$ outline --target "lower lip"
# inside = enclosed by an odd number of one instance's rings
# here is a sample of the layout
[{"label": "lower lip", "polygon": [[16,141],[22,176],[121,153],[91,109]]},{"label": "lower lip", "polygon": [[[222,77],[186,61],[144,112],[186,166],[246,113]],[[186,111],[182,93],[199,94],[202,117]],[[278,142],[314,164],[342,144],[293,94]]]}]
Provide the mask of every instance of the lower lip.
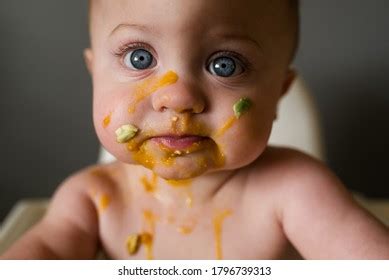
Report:
[{"label": "lower lip", "polygon": [[156,137],[152,138],[152,140],[167,147],[168,148],[175,150],[179,150],[186,149],[192,146],[193,144],[198,143],[207,139],[208,138],[197,136],[184,136],[180,137],[172,136],[165,136],[161,137]]}]

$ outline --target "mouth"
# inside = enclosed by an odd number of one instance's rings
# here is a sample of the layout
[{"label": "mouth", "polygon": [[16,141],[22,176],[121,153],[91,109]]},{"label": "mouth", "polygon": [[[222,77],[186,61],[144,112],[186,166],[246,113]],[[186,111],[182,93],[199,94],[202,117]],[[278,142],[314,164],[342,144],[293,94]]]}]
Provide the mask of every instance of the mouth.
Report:
[{"label": "mouth", "polygon": [[196,144],[200,144],[200,143],[209,139],[210,138],[196,135],[185,135],[181,136],[173,135],[166,135],[162,136],[156,136],[151,138],[152,141],[162,145],[170,149],[175,150],[182,150],[187,149],[191,147]]}]

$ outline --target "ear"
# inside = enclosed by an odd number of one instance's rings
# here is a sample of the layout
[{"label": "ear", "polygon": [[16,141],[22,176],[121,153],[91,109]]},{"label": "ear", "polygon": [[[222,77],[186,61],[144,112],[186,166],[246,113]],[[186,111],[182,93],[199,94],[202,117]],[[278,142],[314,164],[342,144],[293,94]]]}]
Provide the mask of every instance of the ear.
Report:
[{"label": "ear", "polygon": [[288,91],[296,78],[297,74],[296,70],[293,68],[288,68],[285,78],[282,88],[282,89],[280,97],[284,96]]},{"label": "ear", "polygon": [[92,75],[93,63],[93,53],[91,48],[86,48],[83,53],[84,57],[84,60],[88,71],[90,75]]}]

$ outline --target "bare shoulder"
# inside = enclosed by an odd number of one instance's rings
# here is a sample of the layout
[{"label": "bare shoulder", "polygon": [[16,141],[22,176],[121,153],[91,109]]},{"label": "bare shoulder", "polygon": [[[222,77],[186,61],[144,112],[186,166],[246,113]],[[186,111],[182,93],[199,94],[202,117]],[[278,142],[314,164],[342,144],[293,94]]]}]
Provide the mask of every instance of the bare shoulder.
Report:
[{"label": "bare shoulder", "polygon": [[339,178],[322,162],[300,151],[287,148],[270,148],[266,156],[265,163],[271,167],[272,175],[278,188],[279,196],[284,209],[289,205],[298,202],[306,204],[317,203],[316,199],[336,199],[340,205],[345,205],[353,203],[352,195],[346,188]]},{"label": "bare shoulder", "polygon": [[[252,196],[267,195],[270,201],[269,205],[274,209],[275,215],[285,235],[305,258],[326,258],[330,259],[357,258],[383,258],[388,257],[389,247],[389,233],[388,229],[356,203],[341,181],[325,164],[301,152],[290,149],[280,148],[269,148],[251,168],[248,178],[248,186],[251,190]],[[260,182],[264,186],[259,186]]]},{"label": "bare shoulder", "polygon": [[92,190],[107,189],[112,184],[111,175],[111,171],[112,167],[104,166],[93,166],[84,169],[67,178],[57,189],[51,201],[45,216],[14,244],[9,248],[2,258],[9,259],[94,259],[99,246],[99,230],[98,213],[94,199]]},{"label": "bare shoulder", "polygon": [[291,209],[297,206],[303,208],[307,211],[312,211],[312,206],[319,206],[318,200],[328,199],[340,206],[347,205],[353,202],[351,196],[338,178],[320,161],[300,151],[288,148],[276,147],[268,147],[256,161],[246,168],[247,175],[245,192],[246,202],[246,207],[249,207],[248,211],[258,211],[257,207],[262,207],[266,204],[270,215],[281,225],[285,222],[285,217],[291,213]]},{"label": "bare shoulder", "polygon": [[99,165],[92,165],[78,171],[73,174],[63,181],[59,188],[66,188],[74,190],[74,191],[89,192],[93,189],[93,186],[99,187],[106,188],[110,187],[116,183],[115,179],[120,171],[120,165],[116,162],[111,164]]},{"label": "bare shoulder", "polygon": [[276,210],[281,220],[287,208],[289,210],[296,205],[305,205],[308,211],[312,205],[317,205],[326,200],[331,201],[332,206],[343,207],[347,207],[354,203],[351,193],[345,187],[339,178],[322,162],[300,151],[288,148],[269,147],[264,153],[261,158],[257,160],[250,173],[249,180],[253,192],[260,191],[254,182],[266,182],[266,186],[262,187],[268,189],[269,194],[274,199],[273,203],[277,208]]},{"label": "bare shoulder", "polygon": [[109,165],[95,165],[87,167],[73,174],[61,183],[55,192],[49,206],[45,219],[52,222],[59,219],[59,217],[70,221],[82,230],[88,232],[93,232],[97,231],[97,221],[98,203],[97,199],[98,194],[102,192],[106,193],[113,190],[112,186],[115,184],[114,178],[114,174],[117,167],[114,163]]},{"label": "bare shoulder", "polygon": [[[342,185],[335,175],[324,163],[300,151],[288,148],[276,147],[268,147],[260,157],[252,164],[247,168],[248,177],[247,183],[253,188],[257,188],[259,187],[256,182],[266,181],[266,185],[274,191],[278,189],[283,192],[293,189],[293,192],[297,191],[297,188],[301,188],[307,187],[311,188],[322,189],[318,184],[332,185]],[[263,189],[265,186],[261,186]]]}]

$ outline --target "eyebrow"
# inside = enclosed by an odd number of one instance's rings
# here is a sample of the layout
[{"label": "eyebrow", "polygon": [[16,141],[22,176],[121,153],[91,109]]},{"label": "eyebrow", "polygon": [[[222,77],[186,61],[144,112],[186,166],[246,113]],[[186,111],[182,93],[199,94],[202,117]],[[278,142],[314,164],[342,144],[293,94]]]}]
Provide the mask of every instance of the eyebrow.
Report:
[{"label": "eyebrow", "polygon": [[[222,39],[229,40],[234,40],[245,41],[256,47],[262,51],[263,51],[263,49],[260,43],[254,39],[247,35],[241,34],[213,34],[213,36],[218,37]],[[141,31],[156,33],[154,29],[142,24],[130,23],[120,23],[112,30],[109,36],[111,36],[122,29],[127,28],[132,28],[137,29]]]},{"label": "eyebrow", "polygon": [[132,28],[137,29],[141,31],[155,32],[153,29],[148,27],[148,26],[140,24],[130,23],[122,23],[118,25],[111,31],[111,32],[109,36],[111,36],[118,31],[125,28]]},{"label": "eyebrow", "polygon": [[263,51],[263,48],[259,42],[248,35],[240,34],[215,34],[214,36],[219,38],[227,40],[231,40],[244,41],[254,46],[262,51]]}]

